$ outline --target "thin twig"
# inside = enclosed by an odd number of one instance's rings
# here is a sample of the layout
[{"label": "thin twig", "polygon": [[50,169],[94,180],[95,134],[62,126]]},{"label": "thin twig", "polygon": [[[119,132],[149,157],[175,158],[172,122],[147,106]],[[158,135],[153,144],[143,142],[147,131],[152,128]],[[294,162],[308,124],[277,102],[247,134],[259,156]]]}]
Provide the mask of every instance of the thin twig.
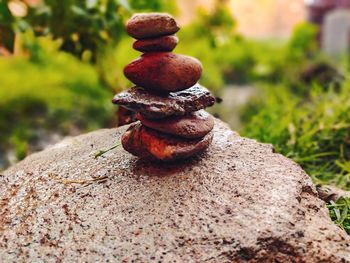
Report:
[{"label": "thin twig", "polygon": [[96,159],[99,157],[103,157],[104,154],[122,145],[119,143],[118,143],[114,145],[110,148],[106,150],[101,150],[96,153],[94,157]]}]

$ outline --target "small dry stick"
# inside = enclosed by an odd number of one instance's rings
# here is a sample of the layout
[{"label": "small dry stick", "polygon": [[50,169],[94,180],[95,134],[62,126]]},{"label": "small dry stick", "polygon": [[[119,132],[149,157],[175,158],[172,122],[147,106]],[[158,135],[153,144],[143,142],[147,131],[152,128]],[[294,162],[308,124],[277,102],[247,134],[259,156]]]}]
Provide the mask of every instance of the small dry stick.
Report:
[{"label": "small dry stick", "polygon": [[103,157],[104,154],[122,145],[119,143],[118,143],[114,145],[113,146],[106,150],[101,150],[96,153],[94,157],[96,159],[99,157]]}]

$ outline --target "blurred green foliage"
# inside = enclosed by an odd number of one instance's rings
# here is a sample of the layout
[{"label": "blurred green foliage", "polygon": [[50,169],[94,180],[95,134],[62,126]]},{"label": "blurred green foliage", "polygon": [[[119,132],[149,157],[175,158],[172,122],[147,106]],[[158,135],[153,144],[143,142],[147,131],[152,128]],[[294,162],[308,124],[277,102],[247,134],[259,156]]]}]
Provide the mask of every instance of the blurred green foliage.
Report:
[{"label": "blurred green foliage", "polygon": [[[75,0],[58,1],[52,0],[45,0],[38,6],[29,9],[29,13],[21,22],[31,29],[38,35],[51,35],[53,39],[61,39],[62,43],[60,49],[78,56],[91,56],[92,61],[96,61],[99,50],[107,45],[113,45],[123,36],[123,16],[127,11],[129,7],[126,1],[112,0],[85,0],[87,1]],[[20,28],[24,30],[27,28]]]},{"label": "blurred green foliage", "polygon": [[90,57],[94,63],[98,59],[99,53],[107,46],[114,46],[125,34],[124,25],[125,21],[133,12],[149,10],[158,11],[175,11],[175,4],[170,4],[165,0],[149,0],[145,1],[135,0],[69,0],[62,1],[48,0],[42,1],[35,5],[27,6],[27,14],[23,17],[16,17],[11,14],[8,7],[9,0],[2,0],[0,4],[0,25],[11,27],[15,32],[23,32],[29,30],[33,31],[37,36],[50,36],[54,39],[61,39],[60,49],[73,54],[80,58],[87,52],[84,57]]},{"label": "blurred green foliage", "polygon": [[13,22],[15,18],[12,15],[8,7],[8,1],[3,0],[3,1],[0,2],[0,24],[3,26],[7,25],[11,25]]},{"label": "blurred green foliage", "polygon": [[275,64],[277,74],[260,82],[257,96],[247,105],[242,109],[241,118],[243,122],[242,135],[273,144],[277,151],[295,160],[307,171],[316,183],[325,184],[333,184],[345,189],[350,189],[350,136],[349,132],[350,124],[350,100],[348,95],[350,91],[350,81],[342,78],[337,69],[328,61],[320,55],[315,41],[317,32],[313,26],[306,24],[302,24],[296,28],[292,37],[282,52],[278,52],[274,57],[283,56],[284,60],[278,60]]},{"label": "blurred green foliage", "polygon": [[331,201],[328,205],[328,206],[330,213],[331,219],[338,225],[342,228],[349,234],[350,234],[350,198],[341,198],[335,202]]},{"label": "blurred green foliage", "polygon": [[159,11],[168,12],[174,14],[178,13],[177,12],[177,8],[176,1],[160,0],[124,0],[124,2],[128,2],[130,8],[132,12],[155,12]]},{"label": "blurred green foliage", "polygon": [[0,60],[0,70],[3,74],[0,79],[0,147],[2,154],[6,149],[15,148],[17,159],[22,159],[28,152],[29,143],[39,140],[38,136],[44,132],[63,135],[72,134],[76,130],[83,131],[95,129],[108,124],[114,118],[111,102],[112,93],[100,85],[96,72],[92,66],[80,62],[70,55],[57,51],[57,44],[46,38],[37,38],[27,42],[28,47],[33,55],[28,59],[23,57]]},{"label": "blurred green foliage", "polygon": [[310,85],[308,94],[303,98],[284,85],[265,86],[259,93],[259,97],[252,101],[242,112],[244,123],[242,134],[249,137],[255,138],[263,142],[272,143],[277,151],[293,159],[300,164],[317,183],[324,184],[333,184],[346,189],[350,189],[350,135],[349,131],[350,125],[350,102],[349,98],[350,82],[346,81],[338,90],[331,87],[327,90],[318,85]]}]

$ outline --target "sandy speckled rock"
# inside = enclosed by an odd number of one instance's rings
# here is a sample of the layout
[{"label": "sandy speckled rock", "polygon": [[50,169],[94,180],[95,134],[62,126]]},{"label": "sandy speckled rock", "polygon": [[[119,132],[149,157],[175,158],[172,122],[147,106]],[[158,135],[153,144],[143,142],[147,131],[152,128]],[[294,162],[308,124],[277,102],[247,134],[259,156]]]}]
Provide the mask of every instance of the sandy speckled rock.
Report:
[{"label": "sandy speckled rock", "polygon": [[94,159],[96,151],[107,148],[120,139],[127,127],[98,131],[66,140],[42,152],[32,155],[1,174],[0,183],[0,262],[159,262],[320,262],[350,262],[350,239],[343,230],[331,222],[325,203],[318,198],[315,188],[307,174],[294,162],[274,152],[271,146],[238,136],[220,121],[216,121],[213,142],[205,153],[193,159],[173,164],[156,164],[140,161],[121,148],[107,154],[104,158]]}]

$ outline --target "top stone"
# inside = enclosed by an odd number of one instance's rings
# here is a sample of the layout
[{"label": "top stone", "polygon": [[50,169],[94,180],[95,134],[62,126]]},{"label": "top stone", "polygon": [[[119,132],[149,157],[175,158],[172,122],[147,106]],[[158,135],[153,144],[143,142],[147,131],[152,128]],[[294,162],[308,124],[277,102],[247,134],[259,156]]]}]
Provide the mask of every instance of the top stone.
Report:
[{"label": "top stone", "polygon": [[137,39],[144,39],[157,37],[166,35],[170,35],[176,33],[180,29],[175,20],[172,16],[166,13],[140,13],[132,16],[130,20],[127,22],[126,29],[129,35]]}]

